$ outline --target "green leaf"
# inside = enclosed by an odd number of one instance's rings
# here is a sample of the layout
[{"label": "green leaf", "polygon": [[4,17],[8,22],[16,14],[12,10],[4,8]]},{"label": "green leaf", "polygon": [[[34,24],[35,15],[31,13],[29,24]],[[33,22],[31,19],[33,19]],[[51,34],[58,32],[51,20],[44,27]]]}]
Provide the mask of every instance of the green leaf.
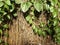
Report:
[{"label": "green leaf", "polygon": [[14,17],[18,16],[17,15],[17,13],[13,14]]},{"label": "green leaf", "polygon": [[0,20],[0,25],[2,22],[2,20]]},{"label": "green leaf", "polygon": [[42,22],[40,22],[40,27],[44,27],[46,25]]},{"label": "green leaf", "polygon": [[52,6],[50,8],[50,12],[52,12],[53,18],[57,17],[58,15],[58,9],[57,9]]},{"label": "green leaf", "polygon": [[60,33],[60,26],[56,26],[54,29],[57,34]]},{"label": "green leaf", "polygon": [[3,15],[6,15],[7,13],[8,12],[4,12]]},{"label": "green leaf", "polygon": [[20,0],[17,0],[19,1],[15,0],[15,3],[18,4],[22,3],[24,1]]},{"label": "green leaf", "polygon": [[54,8],[54,10],[52,14],[53,14],[53,18],[56,18],[58,15],[58,10]]},{"label": "green leaf", "polygon": [[0,34],[2,34],[2,30],[0,28]]},{"label": "green leaf", "polygon": [[1,7],[5,4],[3,2],[0,2],[0,7]]},{"label": "green leaf", "polygon": [[58,6],[60,9],[60,2],[58,2]]},{"label": "green leaf", "polygon": [[52,34],[52,30],[48,29],[47,30],[48,34],[51,35]]},{"label": "green leaf", "polygon": [[10,7],[10,12],[13,12],[14,8],[15,8],[13,3]]},{"label": "green leaf", "polygon": [[26,19],[28,22],[31,18],[29,14],[27,17],[26,15]]},{"label": "green leaf", "polygon": [[58,21],[59,20],[55,19],[53,21],[53,26],[54,26],[58,25]]},{"label": "green leaf", "polygon": [[9,7],[6,3],[4,6],[5,9],[9,10]]},{"label": "green leaf", "polygon": [[4,1],[7,5],[11,5],[11,4],[10,0],[4,0]]},{"label": "green leaf", "polygon": [[43,4],[38,2],[34,2],[34,8],[39,12],[43,10]]},{"label": "green leaf", "polygon": [[34,1],[36,0],[31,0],[32,3],[36,2]]},{"label": "green leaf", "polygon": [[60,37],[60,33],[57,33],[56,36],[59,37]]},{"label": "green leaf", "polygon": [[2,43],[2,39],[0,39],[0,45]]},{"label": "green leaf", "polygon": [[29,24],[32,24],[32,19],[30,19],[29,22]]},{"label": "green leaf", "polygon": [[25,3],[21,3],[21,10],[24,12],[28,11],[28,10],[32,4],[29,2],[23,2]]},{"label": "green leaf", "polygon": [[60,8],[58,8],[59,13],[60,12]]},{"label": "green leaf", "polygon": [[60,43],[60,37],[56,37],[55,40],[59,45]]},{"label": "green leaf", "polygon": [[7,18],[10,19],[11,19],[10,15],[7,15]]},{"label": "green leaf", "polygon": [[39,30],[37,30],[38,35],[41,35],[42,37],[43,32],[40,28]]},{"label": "green leaf", "polygon": [[32,24],[32,20],[30,15],[26,16],[26,20],[30,23],[28,24]]},{"label": "green leaf", "polygon": [[38,28],[36,27],[35,26],[34,33],[37,33],[38,32]]},{"label": "green leaf", "polygon": [[54,7],[52,5],[50,8],[50,12],[53,12],[54,11]]},{"label": "green leaf", "polygon": [[44,4],[44,8],[45,10],[49,10],[49,6],[50,7],[48,4]]},{"label": "green leaf", "polygon": [[32,23],[32,28],[35,29],[37,27],[33,24]]},{"label": "green leaf", "polygon": [[4,1],[2,0],[0,0],[0,1]]},{"label": "green leaf", "polygon": [[51,2],[52,6],[56,5],[58,2],[58,0],[51,0]]},{"label": "green leaf", "polygon": [[9,27],[8,24],[4,24],[3,26],[4,28],[8,28]]},{"label": "green leaf", "polygon": [[45,38],[46,36],[46,32],[44,30],[42,33]]},{"label": "green leaf", "polygon": [[1,10],[0,13],[4,15],[8,14],[7,13],[7,12]]}]

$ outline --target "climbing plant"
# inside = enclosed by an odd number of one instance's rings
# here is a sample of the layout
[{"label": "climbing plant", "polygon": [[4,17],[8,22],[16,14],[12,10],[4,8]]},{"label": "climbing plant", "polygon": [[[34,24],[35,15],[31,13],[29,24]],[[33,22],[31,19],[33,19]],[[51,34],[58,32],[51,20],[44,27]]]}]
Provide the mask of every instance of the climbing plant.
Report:
[{"label": "climbing plant", "polygon": [[[37,34],[41,36],[46,37],[48,35],[50,35],[52,38],[56,43],[60,43],[60,27],[59,22],[60,24],[60,18],[58,18],[58,14],[60,11],[60,1],[58,0],[0,0],[0,33],[3,37],[3,34],[4,36],[3,31],[7,29],[7,31],[9,27],[9,23],[13,20],[12,19],[17,17],[17,11],[22,11],[20,12],[26,13],[25,18],[28,23],[29,23],[33,30],[35,34]],[[47,23],[46,25],[44,22],[40,22],[39,20],[39,25],[37,25],[36,26],[35,21],[37,21],[38,18],[34,15],[37,13],[43,13],[41,12],[46,12],[46,15],[50,17],[46,17],[48,18]],[[2,43],[2,39],[1,38],[0,43]],[[5,35],[7,35],[6,33]]]}]

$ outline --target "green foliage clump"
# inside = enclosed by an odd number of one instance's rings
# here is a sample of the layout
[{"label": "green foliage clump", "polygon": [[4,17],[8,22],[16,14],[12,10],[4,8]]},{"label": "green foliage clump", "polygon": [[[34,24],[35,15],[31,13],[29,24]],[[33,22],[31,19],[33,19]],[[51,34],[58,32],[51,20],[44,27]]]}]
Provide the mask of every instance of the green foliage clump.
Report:
[{"label": "green foliage clump", "polygon": [[[17,16],[16,12],[17,14],[17,11],[22,11],[24,13],[28,13],[26,17],[25,17],[27,21],[32,27],[33,31],[37,34],[41,36],[45,36],[44,37],[48,35],[49,35],[54,38],[53,39],[53,40],[58,43],[60,43],[60,25],[59,27],[60,18],[58,18],[58,14],[60,11],[60,2],[57,0],[26,0],[28,1],[22,0],[0,0],[0,34],[4,33],[3,32],[3,30],[5,30],[9,28],[9,25],[8,25],[10,21],[12,21],[13,18]],[[50,17],[46,17],[48,18],[46,26],[43,22],[40,22],[40,24],[38,26],[34,24],[36,23],[34,21],[37,19],[35,15],[35,11],[37,11],[39,13],[46,11],[46,14]],[[6,32],[5,35],[7,34]],[[48,34],[47,35],[47,33],[48,33]],[[0,40],[0,42],[1,42],[1,41]]]}]

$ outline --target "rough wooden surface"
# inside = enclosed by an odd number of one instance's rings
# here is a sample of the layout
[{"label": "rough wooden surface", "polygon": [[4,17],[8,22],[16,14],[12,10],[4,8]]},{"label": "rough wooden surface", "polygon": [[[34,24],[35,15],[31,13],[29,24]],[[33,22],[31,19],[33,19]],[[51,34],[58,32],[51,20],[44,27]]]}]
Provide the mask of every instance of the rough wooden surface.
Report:
[{"label": "rough wooden surface", "polygon": [[29,44],[33,45],[31,44],[38,45],[39,43],[38,39],[39,40],[38,36],[35,36],[33,33],[33,31],[31,27],[29,26],[24,18],[22,13],[18,13],[18,17],[17,20],[13,20],[13,24],[10,26],[9,35],[9,45],[31,45]]},{"label": "rough wooden surface", "polygon": [[[39,37],[39,36],[34,34],[32,29],[26,21],[23,16],[23,13],[21,12],[16,13],[18,14],[18,18],[15,20],[13,20],[13,24],[10,25],[9,36],[9,40],[8,38],[9,45],[53,45],[55,44],[51,43],[50,39],[46,38],[46,39],[41,38],[43,37]],[[47,42],[48,42],[48,43],[47,44]]]}]

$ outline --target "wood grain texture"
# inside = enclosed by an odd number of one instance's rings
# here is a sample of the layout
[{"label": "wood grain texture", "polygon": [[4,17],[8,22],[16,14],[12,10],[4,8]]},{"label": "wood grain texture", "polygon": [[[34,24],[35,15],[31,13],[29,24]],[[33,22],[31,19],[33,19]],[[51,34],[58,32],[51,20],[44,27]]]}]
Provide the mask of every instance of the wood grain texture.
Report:
[{"label": "wood grain texture", "polygon": [[[53,45],[55,44],[51,43],[51,39],[45,38],[44,40],[43,37],[39,37],[38,35],[35,35],[32,29],[32,26],[31,28],[25,19],[22,12],[17,12],[18,16],[16,20],[14,18],[13,23],[14,24],[10,24],[9,34],[9,38],[8,39],[9,45]],[[50,41],[47,41],[48,40]]]}]

